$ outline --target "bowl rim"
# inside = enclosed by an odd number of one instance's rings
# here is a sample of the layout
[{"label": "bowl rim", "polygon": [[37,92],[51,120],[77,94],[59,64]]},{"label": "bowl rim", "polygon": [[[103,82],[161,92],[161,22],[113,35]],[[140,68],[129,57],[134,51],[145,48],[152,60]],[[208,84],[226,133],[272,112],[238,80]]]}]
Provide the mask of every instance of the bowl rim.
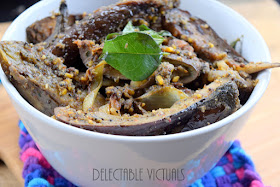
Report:
[{"label": "bowl rim", "polygon": [[[12,84],[7,78],[3,71],[0,65],[0,76],[2,83],[9,95],[11,99],[19,105],[22,109],[31,113],[34,117],[41,121],[48,121],[47,124],[62,131],[66,131],[75,135],[97,138],[107,140],[123,142],[160,142],[173,141],[183,139],[208,133],[220,128],[234,121],[242,116],[255,106],[265,92],[270,80],[271,70],[266,70],[258,74],[258,78],[262,74],[265,78],[262,79],[262,85],[257,88],[259,89],[254,89],[253,93],[257,92],[256,97],[255,95],[254,99],[249,99],[239,110],[225,118],[219,121],[208,126],[193,130],[174,134],[151,136],[133,136],[115,135],[102,133],[81,129],[56,120],[46,115],[38,110],[30,104],[23,98]],[[219,7],[225,9],[231,13],[235,17],[250,27],[258,36],[265,50],[263,51],[266,57],[271,64],[271,58],[269,50],[267,45],[261,35],[254,26],[250,23],[241,15],[231,8],[218,1],[214,0],[207,0]],[[43,0],[35,4],[22,13],[19,17],[15,19],[6,31],[2,39],[3,40],[8,37],[11,30],[15,29],[17,24],[21,18],[29,14],[34,10],[44,5],[44,3],[47,3],[47,0]]]}]

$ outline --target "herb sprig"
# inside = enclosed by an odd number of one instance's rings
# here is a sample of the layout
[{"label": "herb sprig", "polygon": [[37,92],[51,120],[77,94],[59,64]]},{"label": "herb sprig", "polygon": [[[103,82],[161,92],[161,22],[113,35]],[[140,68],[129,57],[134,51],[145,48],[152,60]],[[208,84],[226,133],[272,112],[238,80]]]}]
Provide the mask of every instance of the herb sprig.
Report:
[{"label": "herb sprig", "polygon": [[157,32],[144,25],[137,27],[133,26],[131,21],[129,22],[124,29],[122,33],[115,33],[109,34],[106,38],[104,45],[103,52],[103,59],[110,65],[122,73],[126,77],[131,80],[136,81],[141,81],[148,78],[157,68],[160,64],[164,54],[161,50],[160,46],[164,40],[164,36],[172,36],[169,32],[165,31]]}]

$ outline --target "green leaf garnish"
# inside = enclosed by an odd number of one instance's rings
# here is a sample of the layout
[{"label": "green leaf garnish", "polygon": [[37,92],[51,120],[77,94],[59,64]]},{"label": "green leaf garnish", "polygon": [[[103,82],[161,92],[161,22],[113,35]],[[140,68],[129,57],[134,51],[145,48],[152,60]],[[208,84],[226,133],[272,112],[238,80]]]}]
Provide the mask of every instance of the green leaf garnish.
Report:
[{"label": "green leaf garnish", "polygon": [[173,35],[168,31],[163,30],[157,33],[162,36],[166,36],[173,37]]},{"label": "green leaf garnish", "polygon": [[165,31],[157,32],[151,29],[145,25],[137,26],[139,27],[133,26],[132,22],[130,21],[121,33],[115,33],[109,34],[106,38],[103,50],[103,54],[101,56],[106,62],[119,71],[126,77],[134,81],[141,81],[149,77],[157,68],[161,62],[163,55],[169,55],[166,53],[162,53],[159,46],[163,43],[165,36],[172,36],[171,32]]},{"label": "green leaf garnish", "polygon": [[164,40],[164,37],[158,34],[160,33],[157,32],[152,30],[146,26],[145,25],[141,25],[140,27],[139,25],[140,32],[143,33],[149,34],[156,42],[158,45],[162,44]]},{"label": "green leaf garnish", "polygon": [[119,33],[110,33],[112,34],[108,34],[105,40],[107,40],[105,41],[113,39],[120,35],[122,34]]},{"label": "green leaf garnish", "polygon": [[157,68],[161,62],[162,56],[161,48],[159,47],[158,43],[154,40],[152,36],[148,34],[140,32],[129,32],[125,31],[128,33],[117,37],[111,40],[106,40],[104,45],[103,52],[105,61],[109,64],[114,68],[121,72],[124,76],[134,81],[141,81],[149,77]]},{"label": "green leaf garnish", "polygon": [[137,31],[136,30],[135,31],[136,27],[135,28],[130,20],[123,30],[122,34],[127,34],[133,32]]},{"label": "green leaf garnish", "polygon": [[133,32],[137,32],[144,33],[149,35],[155,40],[158,45],[162,44],[164,40],[164,36],[172,36],[172,34],[171,33],[167,31],[163,31],[157,32],[151,29],[145,25],[142,25],[138,27],[134,26],[133,25],[131,21],[126,25],[122,33],[125,34],[131,33]]}]

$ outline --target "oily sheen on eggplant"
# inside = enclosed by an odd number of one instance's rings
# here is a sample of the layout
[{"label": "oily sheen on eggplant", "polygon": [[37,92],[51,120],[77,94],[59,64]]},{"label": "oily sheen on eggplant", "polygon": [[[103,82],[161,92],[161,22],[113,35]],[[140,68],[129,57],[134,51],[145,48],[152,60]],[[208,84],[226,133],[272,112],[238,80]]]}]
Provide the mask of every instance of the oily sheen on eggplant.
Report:
[{"label": "oily sheen on eggplant", "polygon": [[178,38],[185,40],[192,45],[199,57],[207,61],[213,62],[225,59],[233,64],[237,64],[241,63],[248,64],[247,60],[245,59],[230,46],[226,41],[219,37],[217,33],[204,21],[198,18],[193,16],[187,11],[176,8],[165,11],[167,12],[164,17],[163,25],[164,29],[170,31],[172,35]]},{"label": "oily sheen on eggplant", "polygon": [[[57,17],[59,16],[55,16],[51,17],[47,17],[35,22],[26,29],[27,41],[31,43],[35,44],[46,41],[54,32],[57,24]],[[77,15],[69,15],[68,20],[68,25],[71,26],[76,22],[74,21],[80,21],[83,17],[83,15],[79,15],[81,14]]]},{"label": "oily sheen on eggplant", "polygon": [[[68,17],[67,2],[61,1],[60,12],[54,19],[50,17],[36,22],[27,29],[28,40],[37,44],[13,41],[0,41],[0,63],[6,75],[19,92],[30,104],[43,113],[69,125],[87,130],[115,135],[144,136],[162,135],[189,131],[209,125],[223,119],[236,111],[246,102],[258,81],[253,78],[251,74],[270,68],[279,67],[279,64],[257,63],[249,63],[239,54],[205,22],[193,16],[186,11],[178,9],[180,0],[124,0],[116,4],[101,8],[89,14],[85,14],[72,18]],[[133,81],[124,76],[120,68],[125,68],[128,63],[134,76],[141,71],[149,71],[149,66],[142,66],[141,70],[135,67],[143,62],[140,60],[121,58],[120,65],[113,68],[110,63],[103,55],[108,55],[104,48],[107,41],[122,37],[126,43],[122,43],[120,49],[117,53],[123,53],[125,48],[127,54],[131,54],[130,47],[132,42],[124,32],[123,28],[130,28],[131,32],[141,33],[136,29],[139,25],[146,29],[146,36],[150,41],[154,42],[161,37],[162,43],[156,43],[162,57],[155,71],[148,77]],[[140,42],[136,49],[148,46]],[[149,59],[144,62],[149,65]]]},{"label": "oily sheen on eggplant", "polygon": [[[94,113],[86,113],[67,107],[60,107],[55,109],[55,115],[57,119],[65,123],[84,129],[109,134],[133,136],[144,136],[161,135],[191,130],[206,126],[222,119],[234,112],[240,107],[238,98],[239,94],[238,89],[235,83],[227,80],[222,80],[212,83],[196,93],[192,97],[176,103],[169,109],[159,109],[146,115],[125,117],[115,116],[100,112]],[[196,95],[202,95],[202,97],[198,99]]]},{"label": "oily sheen on eggplant", "polygon": [[67,106],[69,105],[76,108],[81,108],[83,99],[86,95],[86,91],[78,88],[75,84],[74,86],[72,79],[65,79],[67,74],[71,72],[75,73],[75,69],[66,67],[61,59],[55,56],[48,51],[39,46],[35,46],[21,41],[16,42],[6,41],[0,41],[0,63],[6,75],[24,98],[37,109],[49,116],[53,115],[54,108],[61,106]]},{"label": "oily sheen on eggplant", "polygon": [[147,21],[152,29],[157,30],[161,30],[162,26],[162,14],[165,10],[173,8],[178,6],[180,0],[127,0],[110,6],[101,8],[97,10],[92,14],[82,20],[78,23],[74,25],[66,32],[62,38],[57,38],[52,49],[53,54],[64,58],[67,66],[74,66],[79,60],[79,50],[77,45],[73,43],[76,39],[83,40],[93,40],[97,43],[101,43],[105,38],[108,34],[122,31],[125,25],[131,20],[143,20]]}]

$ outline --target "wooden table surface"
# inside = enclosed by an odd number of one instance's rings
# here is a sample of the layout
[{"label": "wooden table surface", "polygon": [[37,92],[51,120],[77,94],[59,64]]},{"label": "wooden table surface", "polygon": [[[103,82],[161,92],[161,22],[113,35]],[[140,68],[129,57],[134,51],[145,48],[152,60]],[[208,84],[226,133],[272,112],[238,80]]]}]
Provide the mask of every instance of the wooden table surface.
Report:
[{"label": "wooden table surface", "polygon": [[[278,120],[280,101],[280,69],[274,69],[272,74],[271,81],[265,94],[254,110],[249,120],[246,125],[238,136],[237,139],[241,140],[243,146],[246,151],[252,158],[256,166],[257,171],[259,172],[265,185],[274,186],[280,186],[280,161],[279,157],[280,153],[280,124]],[[260,31],[267,43],[270,49],[273,62],[280,62],[280,9],[276,2],[272,0],[222,0],[223,2],[242,14],[246,18]],[[0,162],[0,187],[23,186],[23,181],[18,170],[21,169],[22,165],[19,160],[13,160],[15,161],[5,164]],[[2,86],[0,88],[0,125],[4,124],[7,128],[11,127],[12,134],[18,134],[18,128],[14,128],[17,125],[18,117],[8,98],[8,97]],[[0,23],[0,38],[1,38],[10,23]],[[9,143],[12,144],[17,144],[18,135],[14,135]],[[20,167],[11,171],[7,168],[12,168],[13,164],[19,165]],[[14,155],[19,154],[19,147],[12,151]]]}]

